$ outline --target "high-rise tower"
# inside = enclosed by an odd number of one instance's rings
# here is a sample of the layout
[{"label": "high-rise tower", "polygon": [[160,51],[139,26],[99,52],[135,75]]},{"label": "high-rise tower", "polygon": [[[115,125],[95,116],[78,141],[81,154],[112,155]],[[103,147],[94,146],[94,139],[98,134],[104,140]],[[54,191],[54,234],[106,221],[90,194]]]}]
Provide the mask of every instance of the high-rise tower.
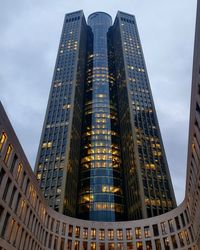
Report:
[{"label": "high-rise tower", "polygon": [[35,170],[37,179],[46,199],[48,200],[48,204],[57,211],[73,216],[75,215],[76,207],[77,188],[79,169],[79,161],[81,137],[81,132],[83,109],[83,100],[85,73],[86,53],[88,30],[82,10],[69,14],[65,16],[63,28],[56,62],[52,84],[42,134],[38,153],[36,166]]},{"label": "high-rise tower", "polygon": [[112,18],[104,12],[97,12],[90,15],[86,24],[82,10],[65,15],[64,24],[55,69],[45,120],[38,153],[35,170],[40,186],[50,206],[56,210],[68,215],[92,220],[105,221],[146,218],[167,212],[176,206],[174,194],[155,110],[146,68],[138,32],[135,17],[119,11],[112,26]]},{"label": "high-rise tower", "polygon": [[110,31],[109,35],[113,40],[115,67],[116,85],[118,89],[119,115],[121,133],[120,133],[122,149],[124,177],[125,181],[126,205],[129,219],[134,219],[155,216],[166,212],[172,209],[176,204],[172,185],[165,154],[154,105],[146,68],[135,17],[131,15],[122,12],[118,12],[116,19]]}]

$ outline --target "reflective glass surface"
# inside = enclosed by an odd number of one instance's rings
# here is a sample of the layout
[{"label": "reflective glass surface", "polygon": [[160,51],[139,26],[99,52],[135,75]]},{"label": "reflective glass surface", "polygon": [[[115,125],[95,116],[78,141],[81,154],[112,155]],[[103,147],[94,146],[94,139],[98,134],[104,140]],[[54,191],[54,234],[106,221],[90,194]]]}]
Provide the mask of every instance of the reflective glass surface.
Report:
[{"label": "reflective glass surface", "polygon": [[119,138],[117,110],[116,104],[110,96],[112,93],[114,80],[112,74],[109,73],[108,64],[108,49],[107,32],[112,23],[111,17],[107,13],[98,12],[89,16],[88,23],[92,30],[93,36],[92,46],[88,55],[87,82],[86,92],[84,125],[83,140],[83,149],[81,161],[80,187],[79,204],[79,214],[81,218],[104,221],[114,221],[121,218],[124,212],[122,184],[122,173]]}]

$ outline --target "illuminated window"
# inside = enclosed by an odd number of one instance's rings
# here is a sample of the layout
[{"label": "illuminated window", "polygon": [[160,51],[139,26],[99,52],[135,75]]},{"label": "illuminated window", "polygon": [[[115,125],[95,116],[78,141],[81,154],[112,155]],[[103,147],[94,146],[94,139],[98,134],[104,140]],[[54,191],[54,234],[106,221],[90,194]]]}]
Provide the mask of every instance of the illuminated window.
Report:
[{"label": "illuminated window", "polygon": [[87,239],[88,237],[88,228],[83,228],[83,239]]},{"label": "illuminated window", "polygon": [[52,142],[47,142],[42,144],[42,148],[48,148],[52,147]]},{"label": "illuminated window", "polygon": [[170,238],[167,237],[163,238],[165,249],[166,250],[170,250],[170,244],[169,239]]},{"label": "illuminated window", "polygon": [[39,179],[40,181],[42,174],[41,173],[38,173],[36,177],[38,181]]},{"label": "illuminated window", "polygon": [[7,137],[5,133],[2,133],[0,139],[0,151],[1,151],[6,141]]},{"label": "illuminated window", "polygon": [[147,227],[144,227],[144,232],[145,238],[147,238],[151,237],[150,232],[149,226],[145,226]]},{"label": "illuminated window", "polygon": [[19,163],[18,166],[16,176],[16,178],[17,182],[21,174],[22,170],[22,168],[23,168],[21,163]]},{"label": "illuminated window", "polygon": [[8,146],[4,160],[5,163],[7,164],[12,152],[13,147],[11,147],[13,146],[9,144],[9,146]]},{"label": "illuminated window", "polygon": [[126,229],[126,239],[128,240],[132,240],[133,238],[132,229],[130,228],[128,229]]},{"label": "illuminated window", "polygon": [[188,246],[190,243],[190,239],[189,238],[188,231],[186,230],[184,230],[185,238],[187,242]]},{"label": "illuminated window", "polygon": [[71,107],[71,105],[69,104],[65,104],[63,107],[63,109],[70,109]]},{"label": "illuminated window", "polygon": [[21,200],[21,205],[19,215],[20,218],[22,214],[26,203],[25,202],[24,200]]},{"label": "illuminated window", "polygon": [[92,239],[96,239],[96,230],[97,229],[93,228],[91,230],[91,237]]},{"label": "illuminated window", "polygon": [[96,250],[96,243],[95,242],[91,242],[90,246],[91,244],[91,248],[89,249],[93,250]]},{"label": "illuminated window", "polygon": [[179,232],[181,233],[178,233],[179,240],[181,247],[184,247],[185,245],[184,241],[184,237],[183,232]]},{"label": "illuminated window", "polygon": [[99,240],[104,240],[105,238],[105,230],[104,229],[100,229],[99,232]]},{"label": "illuminated window", "polygon": [[143,250],[143,245],[141,241],[137,242],[136,243],[136,249],[139,250]]},{"label": "illuminated window", "polygon": [[117,243],[117,250],[123,250],[124,248],[123,247],[123,243]]},{"label": "illuminated window", "polygon": [[146,250],[152,250],[152,245],[151,241],[146,241]]},{"label": "illuminated window", "polygon": [[97,94],[97,96],[95,97],[101,98],[105,98],[107,96],[104,94]]},{"label": "illuminated window", "polygon": [[76,237],[78,237],[79,239],[80,235],[80,227],[78,226],[76,226],[76,229],[75,233]]},{"label": "illuminated window", "polygon": [[12,219],[10,226],[9,236],[8,237],[8,241],[10,241],[12,236],[13,230],[14,227],[16,222],[15,219]]},{"label": "illuminated window", "polygon": [[102,186],[102,192],[107,192],[116,193],[120,194],[121,193],[121,189],[118,187],[103,185]]},{"label": "illuminated window", "polygon": [[142,236],[141,229],[140,227],[136,227],[135,230],[136,239],[141,239]]},{"label": "illuminated window", "polygon": [[122,229],[118,229],[117,232],[117,238],[118,240],[122,240],[123,238],[123,233]]},{"label": "illuminated window", "polygon": [[145,164],[145,167],[146,169],[155,170],[156,168],[155,164]]},{"label": "illuminated window", "polygon": [[109,240],[113,240],[114,238],[114,230],[112,229],[108,229],[108,238]]},{"label": "illuminated window", "polygon": [[81,201],[79,202],[83,203],[92,202],[94,198],[94,196],[90,194],[86,194],[81,197]]},{"label": "illuminated window", "polygon": [[114,250],[115,248],[115,244],[113,243],[108,243],[108,250]]},{"label": "illuminated window", "polygon": [[[74,250],[79,250],[80,242],[79,241],[75,241],[74,248]],[[55,249],[56,249],[56,248],[55,247]]]}]

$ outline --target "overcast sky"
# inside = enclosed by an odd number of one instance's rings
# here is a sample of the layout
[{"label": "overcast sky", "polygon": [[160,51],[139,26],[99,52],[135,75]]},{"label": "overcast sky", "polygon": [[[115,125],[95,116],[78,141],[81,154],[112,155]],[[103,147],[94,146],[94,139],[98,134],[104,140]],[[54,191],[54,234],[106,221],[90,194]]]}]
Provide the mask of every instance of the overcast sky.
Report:
[{"label": "overcast sky", "polygon": [[195,19],[196,13],[196,0],[110,0],[93,1],[89,0],[21,0],[15,1],[7,0],[1,2],[0,13],[0,97],[32,167],[34,166],[38,146],[48,98],[55,60],[65,13],[83,9],[86,17],[91,13],[97,11],[104,11],[115,17],[117,10],[127,12],[136,16],[153,94],[161,130],[177,200],[179,204],[184,197],[187,151],[188,127],[192,64]]}]

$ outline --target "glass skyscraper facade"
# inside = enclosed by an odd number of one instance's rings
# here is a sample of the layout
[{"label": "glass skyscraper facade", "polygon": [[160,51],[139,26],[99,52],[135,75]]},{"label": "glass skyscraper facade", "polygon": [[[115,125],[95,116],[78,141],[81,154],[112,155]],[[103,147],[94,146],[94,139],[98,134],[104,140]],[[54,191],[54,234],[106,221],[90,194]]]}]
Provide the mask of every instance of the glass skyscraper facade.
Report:
[{"label": "glass skyscraper facade", "polygon": [[107,33],[112,23],[111,17],[105,13],[94,13],[88,17],[88,24],[91,28],[93,34],[92,49],[88,55],[88,67],[87,74],[84,116],[84,126],[82,151],[80,174],[80,187],[78,205],[78,213],[80,217],[95,220],[116,220],[116,218],[121,218],[124,210],[124,204],[121,167],[119,133],[116,122],[117,118],[117,107],[110,97],[112,95],[110,84],[113,80],[109,74],[108,59],[108,48]]},{"label": "glass skyscraper facade", "polygon": [[72,216],[90,220],[103,221],[114,221],[147,218],[167,212],[175,207],[176,203],[158,123],[144,59],[136,23],[135,17],[122,12],[118,12],[113,25],[111,16],[103,12],[98,12],[91,14],[86,22],[82,11],[78,11],[66,15],[64,22],[49,99],[45,120],[36,162],[35,171],[39,184],[49,205],[57,211]]}]

